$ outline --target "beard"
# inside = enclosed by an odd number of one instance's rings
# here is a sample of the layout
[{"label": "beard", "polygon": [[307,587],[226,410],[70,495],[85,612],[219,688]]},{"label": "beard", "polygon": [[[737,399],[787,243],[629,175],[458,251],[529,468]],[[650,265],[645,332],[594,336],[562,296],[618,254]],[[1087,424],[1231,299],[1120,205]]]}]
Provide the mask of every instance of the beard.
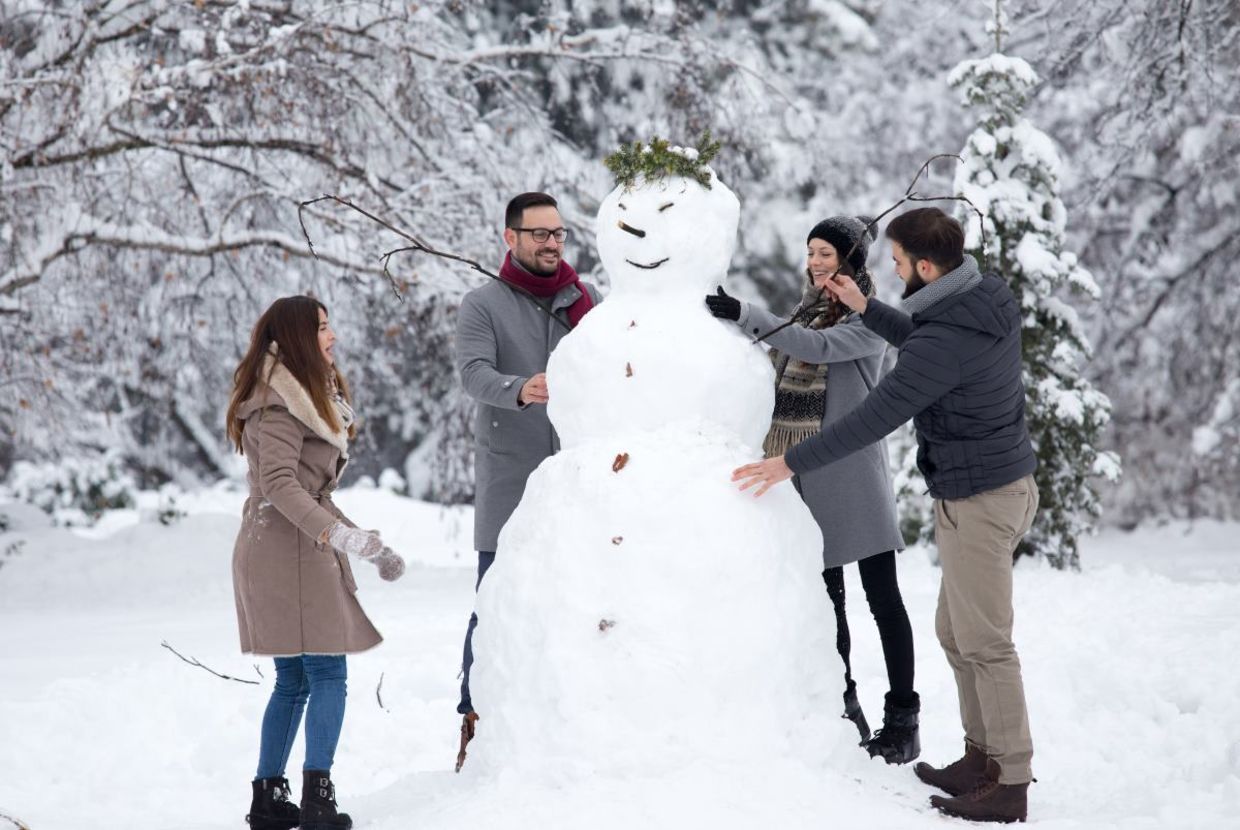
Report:
[{"label": "beard", "polygon": [[906,287],[902,295],[902,299],[906,299],[928,285],[915,270],[910,279],[906,280]]},{"label": "beard", "polygon": [[549,268],[540,264],[538,258],[540,254],[556,252],[553,249],[535,251],[529,258],[519,255],[516,256],[517,261],[528,271],[536,276],[545,277],[551,277],[557,275],[559,268],[559,260],[557,259],[556,265]]}]

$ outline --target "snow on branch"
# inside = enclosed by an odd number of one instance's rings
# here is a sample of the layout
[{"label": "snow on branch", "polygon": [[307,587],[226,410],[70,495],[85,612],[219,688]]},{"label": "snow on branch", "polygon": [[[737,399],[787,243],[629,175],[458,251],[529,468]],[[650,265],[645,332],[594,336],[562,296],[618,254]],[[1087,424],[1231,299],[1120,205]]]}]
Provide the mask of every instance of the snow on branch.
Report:
[{"label": "snow on branch", "polygon": [[[45,240],[36,253],[28,258],[25,265],[0,273],[0,297],[11,296],[21,289],[39,281],[52,263],[91,244],[126,249],[139,249],[186,256],[205,257],[252,247],[271,247],[300,258],[311,257],[299,240],[281,232],[268,230],[227,232],[205,237],[172,234],[150,226],[138,225],[124,226],[98,220],[80,213],[57,235]],[[316,252],[312,256],[335,266],[377,275],[382,274],[382,269],[360,264],[337,252]]]}]

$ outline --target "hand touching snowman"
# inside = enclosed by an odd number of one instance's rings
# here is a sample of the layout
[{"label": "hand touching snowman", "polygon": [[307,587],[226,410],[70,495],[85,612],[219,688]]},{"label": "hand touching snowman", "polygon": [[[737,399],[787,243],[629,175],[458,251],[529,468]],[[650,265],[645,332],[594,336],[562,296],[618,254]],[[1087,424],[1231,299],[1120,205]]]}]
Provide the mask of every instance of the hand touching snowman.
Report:
[{"label": "hand touching snowman", "polygon": [[758,489],[753,494],[755,498],[760,497],[776,484],[792,477],[793,472],[786,463],[783,455],[763,460],[763,461],[745,465],[733,471],[732,476],[732,481],[743,481],[739,489],[743,491],[759,484]]}]

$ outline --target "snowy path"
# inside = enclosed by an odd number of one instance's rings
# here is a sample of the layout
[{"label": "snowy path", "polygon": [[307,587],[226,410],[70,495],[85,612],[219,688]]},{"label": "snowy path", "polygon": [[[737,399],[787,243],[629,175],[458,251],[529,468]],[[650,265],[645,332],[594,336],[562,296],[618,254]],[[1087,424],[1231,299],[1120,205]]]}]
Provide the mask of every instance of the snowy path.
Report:
[{"label": "snowy path", "polygon": [[[209,493],[187,507],[192,515],[171,527],[115,516],[111,535],[93,540],[34,525],[20,513],[16,530],[0,534],[0,813],[22,817],[34,830],[86,828],[242,828],[270,668],[262,661],[263,686],[226,682],[182,663],[159,645],[163,640],[221,672],[258,680],[252,662],[238,654],[229,575],[235,496]],[[1189,533],[1182,524],[1131,535],[1111,533],[1087,544],[1084,575],[1062,574],[1034,566],[1017,570],[1017,639],[1026,673],[1039,781],[1031,790],[1031,822],[1046,828],[1223,828],[1240,824],[1240,526],[1204,523]],[[887,768],[846,745],[823,746],[821,770],[772,770],[765,776],[702,764],[664,781],[595,781],[579,788],[535,787],[450,773],[456,742],[455,695],[460,633],[472,602],[468,517],[377,492],[344,492],[340,503],[421,563],[396,585],[385,585],[365,566],[357,569],[365,604],[388,640],[379,650],[350,660],[350,705],[336,770],[343,803],[361,828],[677,827],[901,827],[952,827],[924,807],[928,793],[907,768]],[[917,640],[924,759],[936,762],[953,758],[959,745],[954,689],[932,631],[938,575],[919,552],[901,559],[901,577]],[[864,706],[873,723],[881,718],[882,657],[854,574],[849,581],[855,662]],[[384,710],[374,695],[381,673]],[[20,539],[21,553],[5,554]]]}]

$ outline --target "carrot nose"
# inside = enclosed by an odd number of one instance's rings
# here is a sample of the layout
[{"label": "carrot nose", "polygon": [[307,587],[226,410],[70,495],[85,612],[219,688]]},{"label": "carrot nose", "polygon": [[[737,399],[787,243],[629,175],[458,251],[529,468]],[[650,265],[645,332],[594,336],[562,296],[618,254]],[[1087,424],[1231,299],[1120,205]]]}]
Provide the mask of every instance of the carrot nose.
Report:
[{"label": "carrot nose", "polygon": [[621,219],[618,223],[618,227],[625,232],[632,234],[640,238],[644,238],[646,234],[645,231],[630,226]]}]

